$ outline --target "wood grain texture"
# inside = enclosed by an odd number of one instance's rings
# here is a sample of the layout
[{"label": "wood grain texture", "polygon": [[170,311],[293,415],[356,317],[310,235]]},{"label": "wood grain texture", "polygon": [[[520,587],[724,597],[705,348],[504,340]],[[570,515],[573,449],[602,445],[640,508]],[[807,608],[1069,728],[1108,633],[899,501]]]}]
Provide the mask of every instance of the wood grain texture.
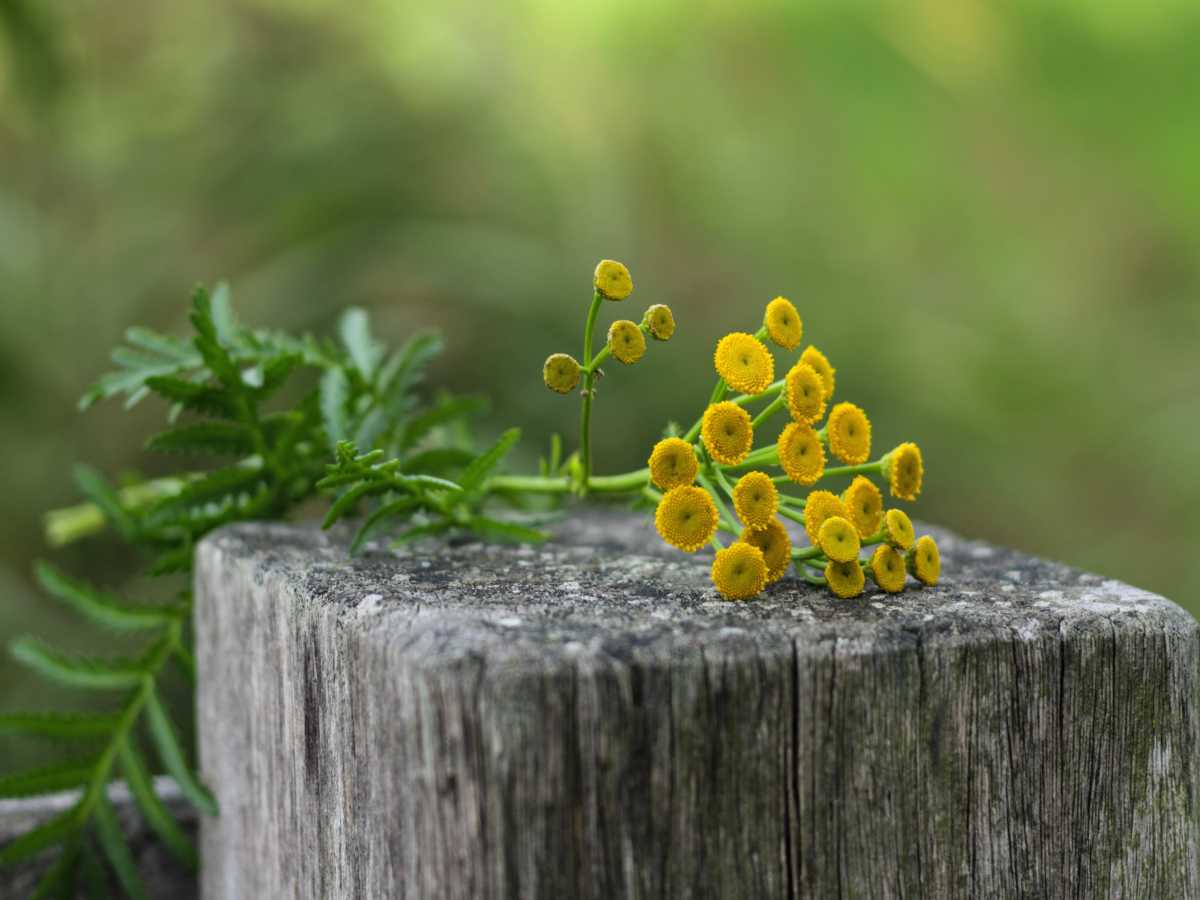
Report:
[{"label": "wood grain texture", "polygon": [[938,588],[842,601],[788,579],[751,604],[722,602],[708,584],[708,560],[663,549],[644,518],[603,510],[576,514],[544,548],[438,544],[347,560],[342,542],[305,527],[240,526],[212,535],[198,550],[196,616],[202,768],[224,812],[203,824],[202,894],[207,898],[386,896],[411,898],[834,897],[1200,897],[1196,784],[1200,729],[1195,707],[1200,648],[1196,621],[1171,602],[1123,584],[939,532],[945,581]]}]

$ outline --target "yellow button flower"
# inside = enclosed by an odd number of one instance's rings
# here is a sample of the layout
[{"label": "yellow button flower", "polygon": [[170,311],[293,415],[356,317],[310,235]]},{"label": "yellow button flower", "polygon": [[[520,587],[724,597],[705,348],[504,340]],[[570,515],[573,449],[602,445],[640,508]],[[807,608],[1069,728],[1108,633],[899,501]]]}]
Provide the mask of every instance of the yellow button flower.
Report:
[{"label": "yellow button flower", "polygon": [[848,488],[843,492],[842,497],[848,516],[863,538],[869,537],[879,530],[883,514],[883,501],[881,493],[874,483],[866,477],[860,475],[855,477]]},{"label": "yellow button flower", "polygon": [[891,495],[897,498],[908,501],[915,501],[919,495],[922,485],[924,468],[921,451],[915,443],[907,442],[898,446],[884,457],[884,474],[888,478]]},{"label": "yellow button flower", "polygon": [[740,540],[758,548],[762,552],[767,568],[766,582],[770,584],[780,579],[786,574],[792,563],[792,543],[786,528],[777,520],[773,520],[764,528],[745,528],[740,535]]},{"label": "yellow button flower", "polygon": [[778,492],[770,475],[759,470],[744,475],[739,479],[732,492],[732,498],[737,516],[746,526],[752,529],[766,528],[773,521],[779,506]]},{"label": "yellow button flower", "polygon": [[838,496],[827,490],[818,490],[810,492],[806,499],[803,517],[805,530],[812,545],[817,545],[819,541],[819,532],[822,525],[831,517],[838,516],[847,519],[851,518],[843,502]]},{"label": "yellow button flower", "polygon": [[834,406],[830,414],[826,432],[830,449],[834,456],[849,464],[856,465],[866,462],[870,454],[871,442],[871,425],[864,411],[854,404],[843,402]]},{"label": "yellow button flower", "polygon": [[657,507],[655,517],[656,529],[665,542],[686,552],[694,552],[707,544],[715,533],[718,523],[718,513],[712,498],[704,489],[690,485],[673,488],[664,494]]},{"label": "yellow button flower", "polygon": [[906,567],[904,558],[892,547],[886,544],[877,546],[871,557],[869,565],[873,579],[885,591],[891,593],[897,593],[903,590],[906,578]]},{"label": "yellow button flower", "polygon": [[759,394],[773,382],[774,369],[773,358],[765,345],[753,335],[736,332],[727,335],[718,342],[714,356],[714,364],[717,372],[732,389],[748,394]]},{"label": "yellow button flower", "polygon": [[821,377],[825,388],[825,396],[826,400],[831,398],[835,390],[836,372],[823,353],[815,347],[810,345],[801,354],[800,361],[808,364],[814,368]]},{"label": "yellow button flower", "polygon": [[687,442],[677,437],[670,437],[659,441],[654,447],[648,462],[651,481],[662,490],[670,490],[676,487],[693,484],[698,472],[698,463],[693,446]]},{"label": "yellow button flower", "polygon": [[635,363],[643,356],[646,349],[646,344],[644,334],[636,323],[628,320],[618,320],[611,325],[608,334],[608,347],[613,357],[619,361],[627,365]]},{"label": "yellow button flower", "polygon": [[940,577],[940,554],[936,543],[932,537],[926,535],[917,540],[915,548],[907,554],[906,560],[909,571],[920,581],[927,586],[936,586]]},{"label": "yellow button flower", "polygon": [[767,568],[762,551],[747,543],[739,541],[717,552],[712,567],[711,578],[718,591],[728,599],[741,600],[750,599],[762,591],[766,584]]},{"label": "yellow button flower", "polygon": [[884,514],[883,525],[884,536],[888,543],[900,550],[909,550],[913,545],[915,533],[912,523],[907,514],[898,509],[890,509]]},{"label": "yellow button flower", "polygon": [[816,370],[807,363],[799,362],[789,370],[785,378],[785,395],[788,408],[794,421],[804,424],[812,424],[819,421],[824,416],[826,405],[823,380]]},{"label": "yellow button flower", "polygon": [[676,327],[672,312],[668,306],[663,304],[655,304],[648,308],[644,317],[644,321],[648,328],[652,337],[660,341],[668,341],[673,335]]},{"label": "yellow button flower", "polygon": [[543,376],[545,385],[551,390],[561,394],[568,394],[576,387],[580,379],[581,368],[578,362],[568,354],[556,353],[548,357],[544,365]]},{"label": "yellow button flower", "polygon": [[811,485],[821,478],[825,467],[825,456],[823,447],[817,433],[809,426],[793,422],[785,427],[778,440],[778,454],[781,467],[792,481],[802,485]]},{"label": "yellow button flower", "polygon": [[594,275],[594,287],[602,296],[609,300],[616,301],[624,300],[632,293],[633,285],[630,272],[624,264],[618,261],[605,259],[597,265]]},{"label": "yellow button flower", "polygon": [[849,562],[842,563],[831,561],[826,565],[824,573],[830,590],[839,598],[846,599],[856,597],[862,593],[865,583],[865,576],[862,568],[857,559]]},{"label": "yellow button flower", "polygon": [[772,300],[766,307],[764,318],[764,324],[771,340],[777,345],[786,350],[793,350],[800,345],[803,332],[802,321],[794,305],[781,295]]},{"label": "yellow button flower", "polygon": [[711,405],[706,409],[702,419],[701,438],[710,456],[719,463],[725,465],[734,465],[741,462],[750,452],[753,442],[751,419],[747,411],[734,403],[727,401]]},{"label": "yellow button flower", "polygon": [[861,546],[858,533],[852,523],[840,516],[833,516],[826,520],[819,529],[818,540],[819,546],[827,558],[836,562],[847,562],[851,560],[857,560]]}]

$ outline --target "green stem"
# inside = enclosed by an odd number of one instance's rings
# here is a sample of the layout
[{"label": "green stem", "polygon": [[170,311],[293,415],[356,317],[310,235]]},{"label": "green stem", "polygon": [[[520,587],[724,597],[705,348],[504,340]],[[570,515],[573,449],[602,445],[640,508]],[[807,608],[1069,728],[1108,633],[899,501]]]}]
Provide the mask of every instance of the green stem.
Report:
[{"label": "green stem", "polygon": [[793,521],[803,524],[804,522],[804,518],[803,514],[790,509],[785,506],[781,506],[778,511],[778,514]]},{"label": "green stem", "polygon": [[883,464],[882,460],[865,463],[858,465],[854,465],[831,468],[827,468],[821,477],[833,477],[845,475],[870,474],[877,474],[882,476],[883,470]]},{"label": "green stem", "polygon": [[813,559],[822,556],[823,552],[819,546],[811,546],[806,548],[792,550],[792,556],[793,560],[804,560]]},{"label": "green stem", "polygon": [[[534,493],[551,494],[566,493],[571,490],[571,483],[566,476],[537,476],[501,475],[490,478],[485,485],[485,491],[491,493]],[[589,481],[589,489],[594,492],[610,493],[633,492],[643,487],[648,479],[649,471],[646,467],[625,473],[608,476],[592,476]]]},{"label": "green stem", "polygon": [[800,575],[808,583],[819,586],[827,586],[827,580],[822,576],[814,575],[807,571],[804,567],[800,567]]},{"label": "green stem", "polygon": [[737,534],[737,530],[733,523],[737,521],[735,517],[731,515],[719,493],[714,487],[711,481],[702,474],[698,474],[697,480],[701,486],[710,493],[718,509],[719,513],[720,524],[728,530]]},{"label": "green stem", "polygon": [[592,352],[594,328],[603,299],[599,291],[595,291],[584,329],[583,367],[586,372],[583,385],[580,431],[580,459],[582,471],[582,483],[579,487],[582,495],[586,495],[590,487],[591,465],[590,430],[591,409],[594,389],[595,372],[592,368]]},{"label": "green stem", "polygon": [[751,426],[755,431],[765,421],[773,415],[784,406],[785,402],[784,396],[778,396],[760,412],[752,421]]}]

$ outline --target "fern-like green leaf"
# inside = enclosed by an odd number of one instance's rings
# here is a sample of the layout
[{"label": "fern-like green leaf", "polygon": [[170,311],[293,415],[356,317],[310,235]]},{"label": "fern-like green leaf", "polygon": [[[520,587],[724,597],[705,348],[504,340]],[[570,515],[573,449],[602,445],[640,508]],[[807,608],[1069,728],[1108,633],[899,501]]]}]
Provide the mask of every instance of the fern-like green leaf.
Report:
[{"label": "fern-like green leaf", "polygon": [[353,538],[349,551],[351,555],[357,555],[365,543],[380,526],[388,520],[410,512],[421,505],[420,497],[409,496],[381,506],[368,516]]},{"label": "fern-like green leaf", "polygon": [[41,585],[51,594],[60,599],[86,617],[99,624],[118,630],[135,630],[155,628],[179,619],[186,610],[180,606],[150,605],[134,604],[113,595],[93,589],[82,581],[69,577],[48,563],[39,560],[35,567],[36,576]]},{"label": "fern-like green leaf", "polygon": [[519,428],[511,428],[504,432],[494,445],[471,462],[457,481],[463,491],[469,493],[479,488],[517,442],[521,433]]},{"label": "fern-like green leaf", "polygon": [[346,410],[350,389],[349,382],[344,372],[339,366],[325,372],[320,381],[319,387],[320,405],[324,424],[329,440],[335,443],[346,440],[348,430]]},{"label": "fern-like green leaf", "polygon": [[516,523],[504,521],[481,515],[475,515],[469,521],[469,528],[476,533],[483,537],[523,543],[540,543],[548,539],[549,535],[545,532]]},{"label": "fern-like green leaf", "polygon": [[145,386],[166,400],[196,413],[234,419],[237,414],[237,409],[228,393],[221,389],[205,384],[198,383],[171,376],[157,376],[146,379]]},{"label": "fern-like green leaf", "polygon": [[0,735],[16,735],[55,739],[77,740],[108,736],[117,726],[120,717],[114,714],[80,713],[53,713],[31,712],[0,714]]},{"label": "fern-like green leaf", "polygon": [[107,520],[119,534],[129,540],[136,539],[137,528],[133,518],[124,507],[118,495],[103,477],[95,469],[78,463],[72,470],[76,485],[88,500],[101,510]]},{"label": "fern-like green leaf", "polygon": [[95,763],[94,759],[62,761],[51,765],[0,777],[0,799],[23,797],[83,787],[87,783],[93,774]]},{"label": "fern-like green leaf", "polygon": [[255,451],[254,434],[243,424],[205,421],[184,425],[154,435],[147,441],[146,448],[153,451],[166,452],[183,452],[240,455],[249,455]]},{"label": "fern-like green leaf", "polygon": [[486,408],[487,404],[483,398],[470,396],[460,396],[445,399],[437,405],[410,420],[404,428],[401,443],[402,448],[412,447],[434,428],[447,422],[477,413]]},{"label": "fern-like green leaf", "polygon": [[195,869],[197,862],[196,850],[159,798],[153,786],[153,779],[139,753],[129,742],[121,741],[118,752],[121,770],[146,822],[175,857],[190,868]]},{"label": "fern-like green leaf", "polygon": [[367,383],[372,381],[384,350],[374,339],[371,334],[368,314],[361,308],[351,307],[344,312],[338,322],[339,335],[355,367]]},{"label": "fern-like green leaf", "polygon": [[122,831],[119,819],[105,791],[101,791],[93,808],[93,819],[98,840],[125,894],[132,900],[144,900],[147,896],[143,882]]},{"label": "fern-like green leaf", "polygon": [[188,764],[172,724],[155,691],[151,688],[147,693],[145,704],[146,717],[150,732],[163,764],[174,779],[182,792],[195,807],[209,815],[217,815],[217,804],[208,789],[202,785]]},{"label": "fern-like green leaf", "polygon": [[35,857],[44,850],[62,842],[79,830],[81,808],[77,805],[0,847],[0,868]]},{"label": "fern-like green leaf", "polygon": [[17,639],[10,647],[14,658],[51,680],[68,686],[92,689],[115,689],[133,687],[140,683],[147,673],[143,661],[127,659],[96,659],[72,656],[55,651],[37,639],[27,637]]}]

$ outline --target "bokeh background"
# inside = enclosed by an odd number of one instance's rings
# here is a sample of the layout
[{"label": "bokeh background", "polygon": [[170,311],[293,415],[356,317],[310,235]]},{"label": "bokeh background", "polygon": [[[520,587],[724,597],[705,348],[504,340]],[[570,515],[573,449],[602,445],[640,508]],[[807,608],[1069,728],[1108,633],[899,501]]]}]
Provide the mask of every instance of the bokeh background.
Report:
[{"label": "bokeh background", "polygon": [[[434,325],[449,338],[433,380],[493,398],[486,427],[524,426],[520,465],[532,465],[554,429],[574,435],[578,405],[541,388],[540,362],[556,349],[575,353],[596,259],[613,256],[631,265],[637,291],[618,314],[636,318],[649,302],[670,303],[680,324],[676,339],[603,384],[595,431],[600,471],[640,466],[667,419],[692,420],[711,385],[711,346],[722,332],[756,328],[764,302],[779,293],[794,299],[812,341],[838,366],[838,393],[871,413],[879,450],[909,438],[921,442],[929,471],[916,516],[1145,586],[1200,612],[1200,115],[1200,7],[1188,0],[1032,0],[1010,3],[958,0],[877,3],[655,0],[396,3],[317,0],[83,3],[0,0],[0,640],[28,631],[95,653],[95,634],[34,589],[30,561],[49,552],[40,537],[43,510],[77,501],[67,469],[82,458],[111,474],[156,468],[140,445],[163,411],[149,402],[128,415],[115,403],[80,415],[74,406],[130,323],[182,331],[192,284],[229,278],[242,317],[257,324],[326,331],[345,304],[366,305],[389,340]],[[119,546],[103,539],[51,555],[72,570],[117,585],[130,563]],[[68,702],[4,658],[0,663],[0,709]]]}]

